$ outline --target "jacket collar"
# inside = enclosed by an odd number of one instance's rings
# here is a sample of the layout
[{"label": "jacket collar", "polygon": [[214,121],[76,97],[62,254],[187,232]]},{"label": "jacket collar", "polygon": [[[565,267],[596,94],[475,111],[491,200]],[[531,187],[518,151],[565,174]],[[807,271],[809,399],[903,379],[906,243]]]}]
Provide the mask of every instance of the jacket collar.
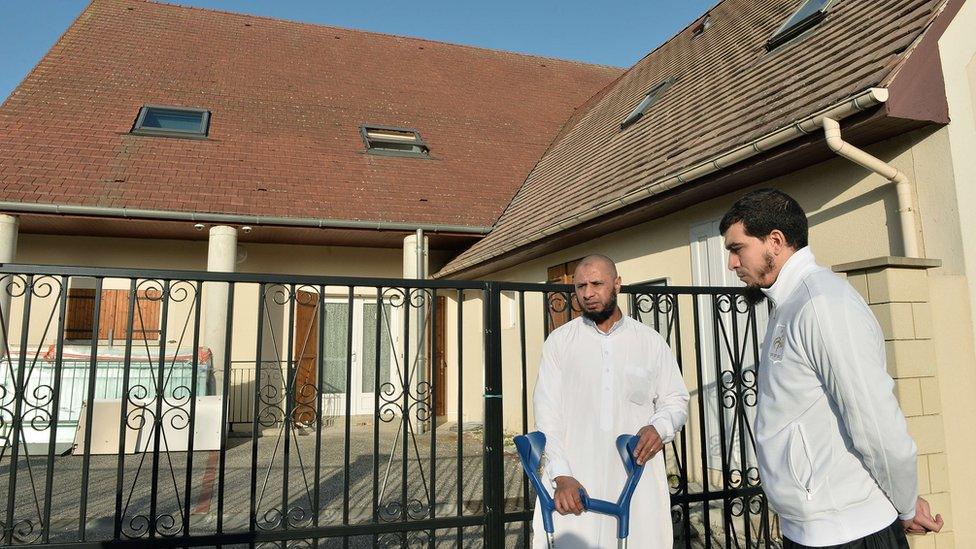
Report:
[{"label": "jacket collar", "polygon": [[775,282],[768,288],[761,289],[772,302],[774,306],[778,306],[788,298],[807,275],[818,267],[811,249],[807,246],[795,252],[785,263],[779,273]]}]

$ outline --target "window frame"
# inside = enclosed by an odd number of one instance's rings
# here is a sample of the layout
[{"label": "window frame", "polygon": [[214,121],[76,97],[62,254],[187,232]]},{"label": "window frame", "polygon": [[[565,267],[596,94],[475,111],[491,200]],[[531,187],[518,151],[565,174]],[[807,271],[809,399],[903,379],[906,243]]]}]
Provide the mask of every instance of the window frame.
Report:
[{"label": "window frame", "polygon": [[[130,133],[137,135],[189,138],[196,139],[207,139],[209,134],[209,127],[211,115],[210,110],[192,107],[181,107],[151,104],[141,106]],[[196,130],[186,130],[155,128],[144,126],[144,122],[150,111],[155,109],[161,110],[201,114],[200,127]]]},{"label": "window frame", "polygon": [[[361,124],[359,130],[367,153],[376,155],[418,158],[430,158],[430,147],[423,139],[418,129],[372,124]],[[406,133],[413,133],[414,137],[413,141],[371,138],[369,134],[372,131],[382,131]],[[374,145],[383,143],[392,144],[410,144],[419,147],[422,151],[410,151],[398,149],[376,147],[378,146]]]},{"label": "window frame", "polygon": [[814,12],[799,20],[794,21],[798,14],[811,3],[819,0],[805,0],[777,29],[766,42],[766,51],[770,52],[791,41],[817,26],[825,19],[830,8],[833,4],[835,0],[826,0],[826,2],[821,8]]},{"label": "window frame", "polygon": [[649,90],[638,104],[625,118],[620,124],[620,129],[624,130],[638,121],[643,117],[648,109],[657,102],[664,93],[677,81],[677,77],[670,77],[661,81]]}]

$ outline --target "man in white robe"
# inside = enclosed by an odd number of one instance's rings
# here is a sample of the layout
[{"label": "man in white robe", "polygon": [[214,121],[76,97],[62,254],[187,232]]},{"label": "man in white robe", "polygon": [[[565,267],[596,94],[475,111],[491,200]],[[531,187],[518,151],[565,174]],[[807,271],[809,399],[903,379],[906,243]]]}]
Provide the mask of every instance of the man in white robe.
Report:
[{"label": "man in white robe", "polygon": [[[616,518],[584,511],[578,493],[581,486],[590,497],[615,502],[627,478],[614,442],[620,434],[638,434],[642,438],[635,451],[639,462],[647,465],[631,502],[629,546],[644,549],[661,549],[673,547],[670,502],[662,448],[687,421],[688,394],[675,359],[665,340],[656,331],[629,317],[623,316],[615,301],[622,282],[611,259],[597,255],[582,259],[574,274],[575,292],[584,315],[571,321],[551,333],[544,345],[534,396],[535,427],[546,435],[544,473],[552,487],[557,512],[554,516],[555,540],[558,549],[596,549],[617,547]],[[538,504],[533,523],[535,548],[545,548],[547,544]]]}]

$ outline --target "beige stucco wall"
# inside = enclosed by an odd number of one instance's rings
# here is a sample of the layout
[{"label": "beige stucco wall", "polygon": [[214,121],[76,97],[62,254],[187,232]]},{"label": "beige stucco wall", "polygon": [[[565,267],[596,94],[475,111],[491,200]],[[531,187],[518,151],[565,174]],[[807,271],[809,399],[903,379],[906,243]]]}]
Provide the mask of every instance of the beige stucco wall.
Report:
[{"label": "beige stucco wall", "polygon": [[[976,417],[976,362],[974,358],[973,339],[976,329],[972,315],[976,308],[976,178],[976,32],[976,4],[966,1],[938,42],[951,123],[946,129],[947,153],[937,159],[956,184],[944,192],[944,207],[950,207],[954,199],[959,231],[958,245],[941,255],[931,255],[943,259],[947,268],[930,279],[934,331],[937,335],[936,352],[946,434],[946,448],[956,547],[976,547],[976,524],[964,519],[976,513],[976,470],[972,465],[976,460],[976,443],[970,418]],[[950,253],[956,260],[949,264]]]}]

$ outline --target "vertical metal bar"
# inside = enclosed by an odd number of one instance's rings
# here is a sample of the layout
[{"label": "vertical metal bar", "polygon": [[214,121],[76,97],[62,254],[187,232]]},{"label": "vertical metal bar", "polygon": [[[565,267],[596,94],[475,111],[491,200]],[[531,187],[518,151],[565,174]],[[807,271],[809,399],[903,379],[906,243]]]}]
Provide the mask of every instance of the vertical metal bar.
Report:
[{"label": "vertical metal bar", "polygon": [[259,299],[258,306],[255,363],[254,407],[252,413],[252,441],[250,491],[249,531],[254,532],[257,527],[257,511],[256,507],[257,491],[257,468],[258,444],[260,436],[259,412],[261,403],[261,378],[263,358],[263,325],[264,321],[266,292],[266,283],[261,283],[259,287]]},{"label": "vertical metal bar", "polygon": [[485,287],[484,330],[485,365],[484,410],[484,465],[483,486],[485,517],[484,537],[486,548],[504,547],[505,539],[504,504],[503,424],[502,374],[501,341],[500,290],[497,282],[488,282]]},{"label": "vertical metal bar", "polygon": [[232,357],[232,345],[234,301],[236,287],[234,282],[228,282],[228,296],[225,331],[225,342],[223,359],[221,426],[221,436],[218,467],[218,489],[216,531],[219,534],[223,533],[223,524],[225,497],[225,483],[228,428],[228,420],[230,393],[230,384]]},{"label": "vertical metal bar", "polygon": [[[738,433],[738,448],[740,460],[738,470],[739,476],[738,489],[746,488],[745,424],[744,426],[745,408],[743,378],[743,361],[745,354],[745,341],[740,342],[739,317],[738,301],[740,297],[736,294],[730,294],[730,311],[733,322],[731,322],[733,349],[732,365],[733,369],[733,378],[735,394],[735,405],[733,409],[733,416],[734,426],[732,436]],[[742,516],[746,542],[746,547],[752,547],[749,524],[748,497],[742,496],[743,510]]]},{"label": "vertical metal bar", "polygon": [[712,299],[713,317],[713,343],[715,362],[714,366],[716,378],[716,394],[718,421],[720,454],[722,470],[723,490],[727,494],[722,497],[722,506],[723,528],[725,536],[725,546],[729,547],[732,542],[729,535],[730,515],[729,510],[730,504],[728,496],[729,484],[729,470],[728,457],[725,451],[726,434],[725,429],[725,417],[723,401],[724,388],[722,381],[721,337],[720,333],[721,323],[720,318],[721,312],[718,304],[721,295],[713,295]]},{"label": "vertical metal bar", "polygon": [[[324,358],[325,316],[325,287],[321,285],[318,287],[317,306],[318,321],[317,332],[316,367],[317,400],[316,405],[316,425],[314,479],[312,512],[313,516],[313,526],[318,527],[320,523],[320,494],[321,472],[321,449],[323,422],[322,413],[322,403],[324,396],[325,362]],[[314,547],[318,547],[318,537],[314,541]]]},{"label": "vertical metal bar", "polygon": [[[672,293],[668,297],[673,300],[672,313],[672,320],[674,328],[673,349],[683,379],[684,371],[683,348],[681,334],[681,318],[678,294]],[[689,465],[687,453],[688,449],[687,430],[681,429],[678,435],[680,450],[679,479],[681,490],[687,495],[689,483],[688,472]],[[682,527],[686,544],[690,545],[691,528],[690,523],[690,505],[686,499],[681,505],[682,509],[683,522]],[[693,302],[696,297],[692,296]]]},{"label": "vertical metal bar", "polygon": [[[297,398],[296,379],[296,364],[294,350],[296,312],[299,305],[298,289],[292,283],[289,287],[290,299],[288,300],[287,331],[286,346],[284,350],[286,367],[282,425],[282,432],[284,440],[282,472],[281,527],[285,530],[289,530],[289,507],[289,488],[290,456],[294,408],[294,403]],[[281,542],[281,548],[286,547],[286,542]]]},{"label": "vertical metal bar", "polygon": [[[411,303],[410,288],[404,285],[404,319],[403,336],[404,344],[403,349],[401,426],[402,437],[401,460],[401,513],[400,518],[401,522],[406,522],[408,513],[408,456],[409,434],[410,427],[409,423],[410,369],[410,311]],[[401,548],[406,549],[406,535],[404,532],[401,537]]]},{"label": "vertical metal bar", "polygon": [[[92,330],[90,341],[91,348],[88,378],[88,388],[86,412],[86,427],[83,448],[83,458],[81,488],[79,526],[79,541],[86,541],[87,499],[87,491],[90,468],[90,455],[92,430],[93,406],[95,392],[98,342],[103,278],[99,277],[95,279],[95,291]],[[15,467],[11,471],[16,472]],[[16,478],[12,474],[12,479]]]},{"label": "vertical metal bar", "polygon": [[[194,324],[192,342],[191,374],[189,423],[188,428],[187,453],[184,506],[183,529],[184,535],[190,535],[190,518],[193,468],[194,444],[197,394],[198,390],[198,371],[199,367],[198,360],[199,338],[201,319],[201,299],[202,285],[201,281],[196,281],[194,288],[195,292],[193,306]],[[174,353],[174,364],[176,354],[180,350],[176,349]],[[225,334],[225,338],[230,336]]]},{"label": "vertical metal bar", "polygon": [[[342,519],[343,526],[349,524],[350,463],[351,427],[351,407],[353,395],[352,383],[354,311],[354,286],[349,286],[347,298],[346,341],[346,372],[345,387],[346,397],[345,401],[344,448],[343,498]],[[349,536],[343,536],[343,548],[349,548]]]},{"label": "vertical metal bar", "polygon": [[6,519],[4,534],[4,543],[8,545],[13,543],[14,521],[14,515],[16,506],[17,480],[19,454],[23,428],[22,407],[25,398],[26,382],[24,378],[26,366],[27,347],[30,324],[30,315],[33,291],[33,275],[28,275],[25,280],[24,305],[18,366],[14,382],[14,413],[12,419],[12,444],[7,502]]},{"label": "vertical metal bar", "polygon": [[[456,488],[456,513],[459,518],[463,515],[463,489],[464,485],[463,466],[463,350],[463,320],[464,290],[459,288],[456,292],[457,308],[456,330],[457,346],[457,438],[456,459],[457,477]],[[456,547],[462,547],[463,529],[459,526],[456,532]]]},{"label": "vertical metal bar", "polygon": [[120,393],[121,397],[119,425],[120,429],[119,437],[116,490],[116,503],[114,525],[114,539],[121,539],[124,510],[122,506],[124,487],[125,457],[125,447],[127,431],[128,395],[131,370],[131,362],[133,339],[133,332],[138,286],[136,278],[131,278],[129,288],[129,300],[126,323],[127,333],[124,355],[122,387]]},{"label": "vertical metal bar", "polygon": [[[437,293],[435,289],[430,289],[430,335],[429,356],[430,374],[427,379],[429,395],[430,451],[430,484],[428,500],[429,507],[428,515],[432,520],[435,516],[436,496],[436,452],[437,400],[436,369],[438,365],[438,352],[442,353],[443,349],[438,350],[436,336],[439,323],[437,315]],[[435,549],[436,530],[431,528],[428,532],[428,549]]]},{"label": "vertical metal bar", "polygon": [[154,419],[153,438],[152,475],[149,522],[149,537],[154,538],[157,533],[156,526],[157,522],[156,517],[158,501],[160,443],[163,433],[162,408],[165,391],[164,383],[165,378],[166,350],[168,318],[169,307],[168,306],[171,284],[171,280],[164,280],[161,299],[162,317],[160,331],[161,336],[158,355],[159,367],[157,375],[156,392],[155,398],[156,402],[156,410]]},{"label": "vertical metal bar", "polygon": [[[707,422],[706,414],[703,354],[701,327],[700,295],[692,293],[697,383],[698,387],[699,429],[699,443],[702,472],[702,507],[705,544],[707,549],[711,547],[711,526],[709,518],[709,511],[711,496],[708,462],[708,441],[706,428]],[[686,540],[686,549],[691,549],[691,541],[689,536]],[[690,521],[690,513],[685,519]]]},{"label": "vertical metal bar", "polygon": [[[376,287],[376,302],[377,310],[375,326],[375,338],[377,349],[374,357],[373,418],[373,447],[372,451],[373,479],[372,502],[372,515],[374,523],[379,521],[379,478],[379,456],[380,388],[381,355],[382,335],[382,326],[383,318],[386,313],[383,302],[383,287]],[[378,547],[378,534],[373,534],[372,539],[373,546]]]},{"label": "vertical metal bar", "polygon": [[[518,291],[518,313],[520,348],[520,364],[522,388],[521,398],[522,418],[522,433],[528,433],[527,365],[526,346],[525,303],[525,291]],[[535,508],[530,498],[529,483],[527,477],[523,473],[522,483],[523,509],[530,509]],[[531,545],[529,521],[523,521],[522,525],[523,539],[523,545],[526,549]]]},{"label": "vertical metal bar", "polygon": [[42,543],[48,543],[50,539],[50,521],[53,493],[54,462],[56,438],[59,425],[60,408],[61,384],[63,369],[63,351],[64,343],[67,297],[70,279],[62,275],[61,280],[61,290],[58,301],[58,318],[56,342],[55,369],[52,387],[53,397],[51,405],[51,416],[52,420],[47,461],[47,469],[45,489],[45,503],[42,522],[43,526]]}]

